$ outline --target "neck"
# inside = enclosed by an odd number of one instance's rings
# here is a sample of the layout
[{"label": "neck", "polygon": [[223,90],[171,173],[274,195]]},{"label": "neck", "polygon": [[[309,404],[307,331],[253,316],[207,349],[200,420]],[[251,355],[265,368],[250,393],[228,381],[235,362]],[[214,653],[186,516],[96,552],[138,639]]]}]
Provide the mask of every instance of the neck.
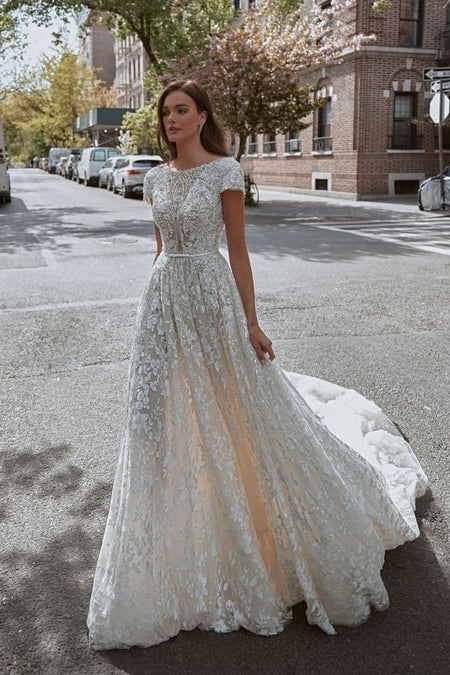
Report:
[{"label": "neck", "polygon": [[205,161],[209,156],[209,154],[202,145],[200,139],[198,138],[194,140],[192,139],[184,143],[177,144],[177,158],[175,159],[175,163],[178,168],[191,168]]}]

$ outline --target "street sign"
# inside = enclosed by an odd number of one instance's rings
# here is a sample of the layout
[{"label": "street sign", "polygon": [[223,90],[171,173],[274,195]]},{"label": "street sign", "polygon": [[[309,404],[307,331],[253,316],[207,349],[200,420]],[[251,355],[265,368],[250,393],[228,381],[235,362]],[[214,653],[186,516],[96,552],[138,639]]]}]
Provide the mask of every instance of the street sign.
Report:
[{"label": "street sign", "polygon": [[[431,100],[430,105],[430,116],[434,123],[438,124],[444,121],[450,112],[450,101],[448,97],[443,93],[436,93]],[[441,96],[442,98],[442,119],[441,116]]]},{"label": "street sign", "polygon": [[436,80],[450,78],[450,68],[441,69],[439,68],[427,68],[423,70],[423,80]]},{"label": "street sign", "polygon": [[440,91],[445,91],[450,90],[450,80],[443,81],[439,80],[432,82],[432,83],[430,88],[431,92],[436,93]]}]

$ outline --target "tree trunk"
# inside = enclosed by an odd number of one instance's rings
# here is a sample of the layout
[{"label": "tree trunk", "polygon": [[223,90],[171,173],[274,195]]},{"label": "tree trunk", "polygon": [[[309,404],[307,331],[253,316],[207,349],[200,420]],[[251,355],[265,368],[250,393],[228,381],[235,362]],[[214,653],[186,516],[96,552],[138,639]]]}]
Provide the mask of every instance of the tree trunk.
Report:
[{"label": "tree trunk", "polygon": [[241,157],[244,153],[245,152],[246,142],[248,135],[249,134],[244,134],[240,133],[239,136],[239,141],[238,150],[236,158],[237,161],[240,162]]},{"label": "tree trunk", "polygon": [[142,43],[144,49],[149,58],[150,62],[155,70],[158,71],[159,61],[153,50],[150,38],[146,35],[137,33]]}]

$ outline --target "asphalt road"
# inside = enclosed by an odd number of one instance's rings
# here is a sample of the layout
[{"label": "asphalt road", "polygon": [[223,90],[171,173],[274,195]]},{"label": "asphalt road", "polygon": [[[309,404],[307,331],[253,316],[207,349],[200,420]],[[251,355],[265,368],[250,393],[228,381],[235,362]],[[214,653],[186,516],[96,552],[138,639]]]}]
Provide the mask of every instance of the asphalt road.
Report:
[{"label": "asphalt road", "polygon": [[450,655],[449,586],[450,551],[449,420],[450,341],[449,336],[449,218],[419,213],[414,204],[354,203],[263,190],[260,207],[248,210],[248,242],[254,269],[260,320],[273,342],[281,366],[355,388],[377,402],[408,437],[430,478],[430,492],[417,503],[422,537],[387,554],[383,574],[392,606],[357,629],[339,629],[335,638],[306,623],[303,604],[295,607],[295,620],[280,636],[262,638],[242,630],[225,636],[193,630],[154,648],[94,653],[87,644],[85,620],[94,570],[103,531],[118,450],[131,337],[137,303],[150,270],[154,248],[150,209],[144,203],[68,182],[35,170],[16,170],[12,172],[13,202],[0,208],[0,377],[2,473],[0,477],[0,605],[2,613],[0,672],[10,674],[130,674],[233,675],[248,674],[315,675],[403,674],[438,675],[449,672]]}]

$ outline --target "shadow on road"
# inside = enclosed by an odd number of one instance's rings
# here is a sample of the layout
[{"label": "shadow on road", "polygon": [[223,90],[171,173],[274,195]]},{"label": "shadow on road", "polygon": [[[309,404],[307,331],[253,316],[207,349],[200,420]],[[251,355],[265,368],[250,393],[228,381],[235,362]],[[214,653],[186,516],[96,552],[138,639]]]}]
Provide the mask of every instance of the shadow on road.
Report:
[{"label": "shadow on road", "polygon": [[[401,255],[413,256],[420,252],[405,246],[366,239],[342,231],[336,232],[311,226],[308,221],[292,222],[292,205],[287,209],[284,205],[273,204],[274,215],[269,218],[258,214],[255,210],[247,209],[247,237],[250,251],[274,260],[282,260],[287,257],[296,257],[308,261],[319,262],[352,261],[363,256],[391,257]],[[39,252],[43,247],[53,252],[70,253],[75,246],[71,239],[95,239],[121,235],[134,236],[141,239],[151,238],[153,234],[149,221],[143,215],[143,220],[110,220],[111,212],[104,210],[106,220],[99,226],[89,225],[89,219],[103,214],[98,209],[85,207],[37,209],[5,215],[0,214],[0,254],[14,254],[26,251]]]},{"label": "shadow on road", "polygon": [[[30,672],[49,675],[111,673],[118,669],[131,675],[157,674],[198,675],[255,673],[318,675],[349,674],[384,672],[400,675],[413,672],[437,675],[446,672],[449,641],[447,616],[450,597],[448,585],[425,537],[387,553],[383,576],[391,597],[391,608],[385,613],[373,613],[366,625],[353,629],[339,628],[337,637],[330,637],[306,623],[303,603],[295,607],[294,620],[281,635],[270,637],[259,637],[244,630],[222,635],[197,630],[182,633],[168,642],[151,648],[93,652],[88,645],[85,623],[94,569],[110,494],[110,483],[99,483],[64,513],[58,505],[60,495],[76,491],[83,472],[79,467],[68,466],[65,471],[51,472],[51,457],[63,462],[69,448],[60,445],[16,462],[12,456],[7,458],[5,487],[12,483],[35,489],[37,514],[39,510],[39,498],[54,498],[55,518],[61,523],[60,532],[37,552],[24,552],[24,544],[18,540],[16,549],[1,558],[3,572],[1,612],[4,616],[0,672],[17,675]],[[418,502],[418,516],[425,517],[430,507],[430,494]],[[98,525],[97,534],[92,534],[94,522]]]}]

